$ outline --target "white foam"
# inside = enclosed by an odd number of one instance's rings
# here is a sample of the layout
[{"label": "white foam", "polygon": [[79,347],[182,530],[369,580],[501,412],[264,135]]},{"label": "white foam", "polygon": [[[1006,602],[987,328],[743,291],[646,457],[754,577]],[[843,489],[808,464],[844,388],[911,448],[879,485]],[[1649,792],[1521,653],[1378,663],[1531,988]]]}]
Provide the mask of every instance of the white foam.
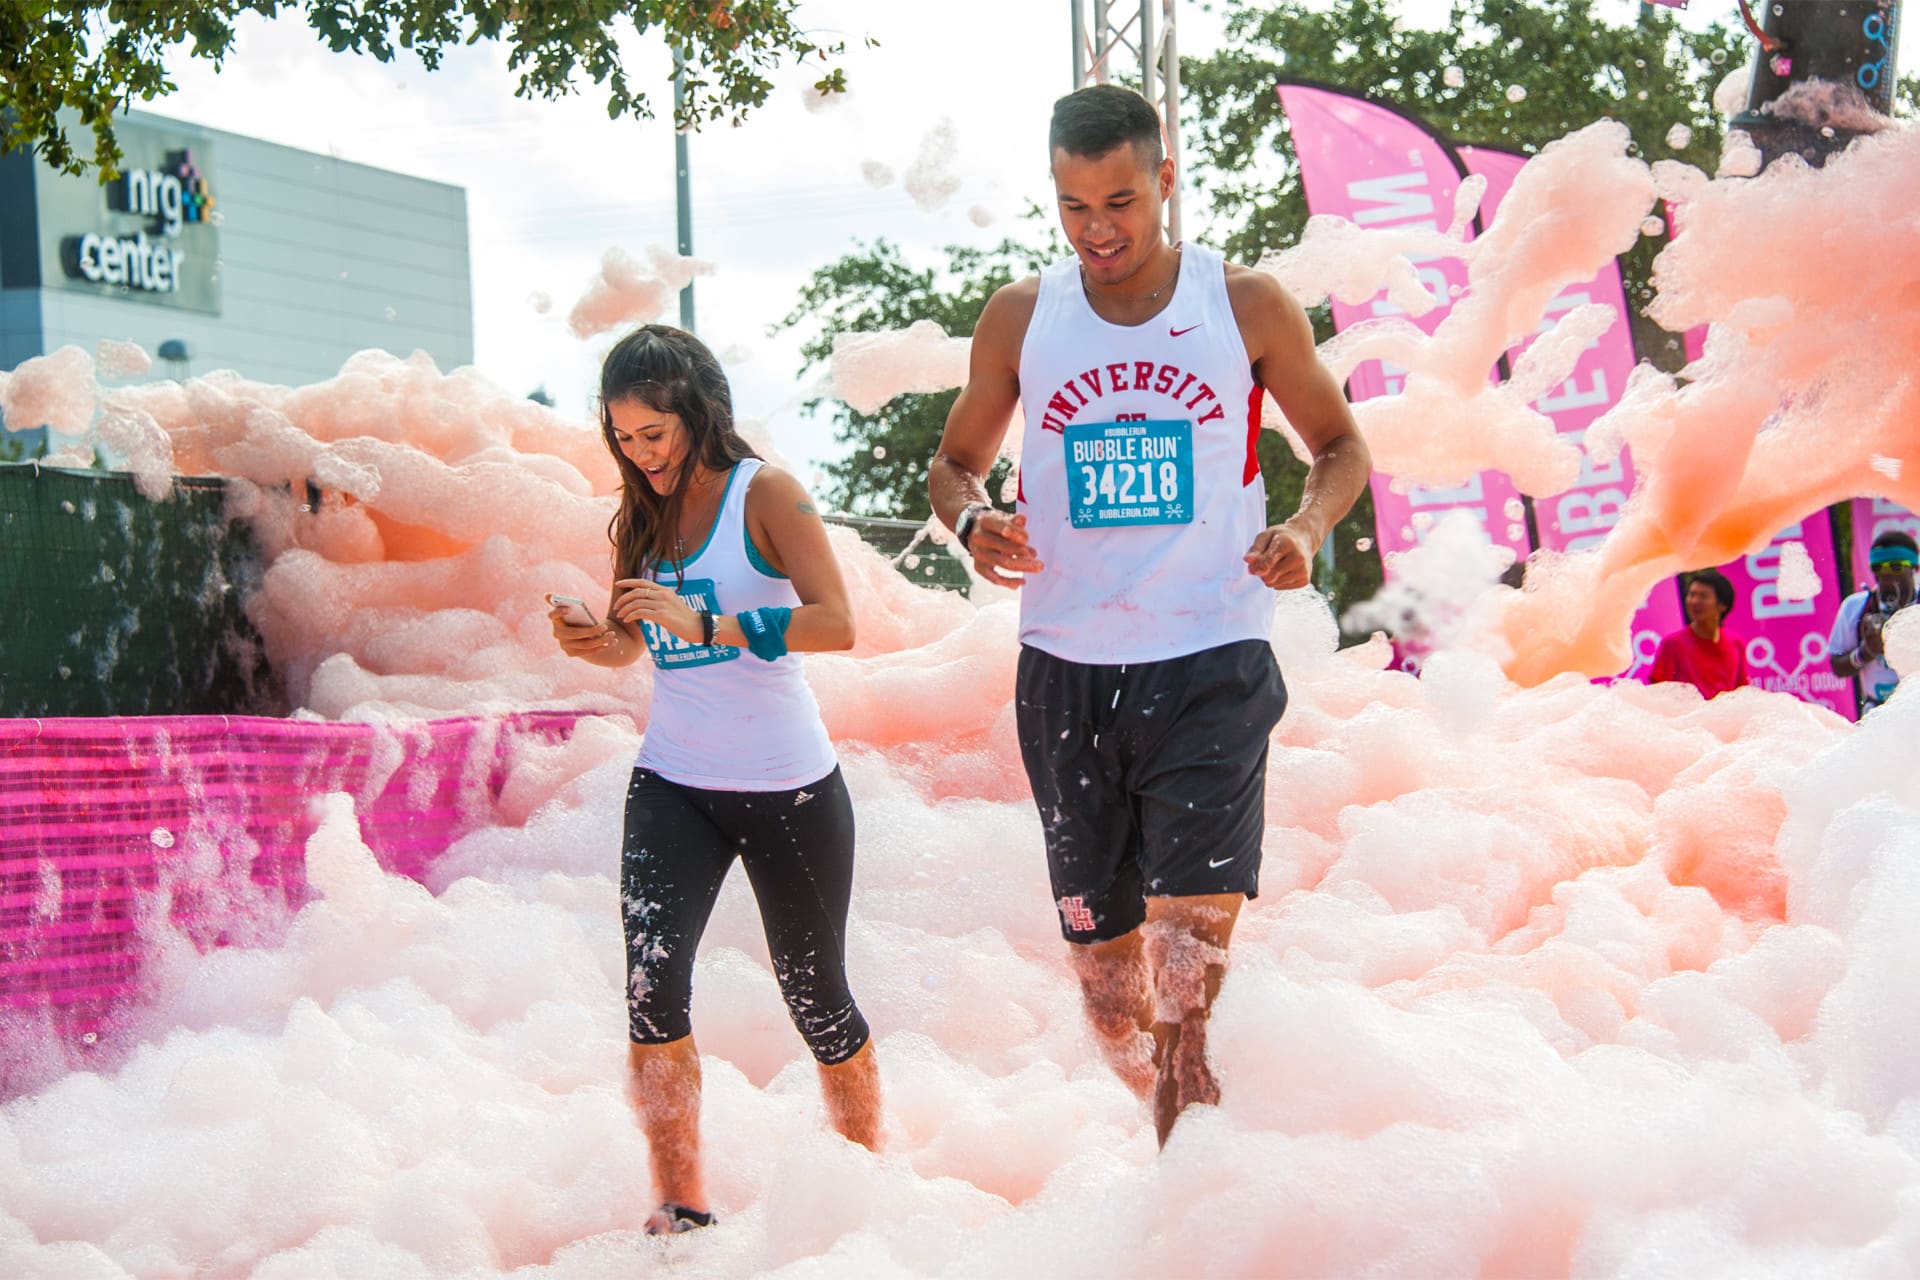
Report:
[{"label": "white foam", "polygon": [[[1660,258],[1663,322],[1724,322],[1686,381],[1642,371],[1598,435],[1631,444],[1649,490],[1598,555],[1534,558],[1523,592],[1494,587],[1484,543],[1434,527],[1431,585],[1505,650],[1439,650],[1422,680],[1383,667],[1383,642],[1338,656],[1326,607],[1307,592],[1281,597],[1273,636],[1291,692],[1267,775],[1264,893],[1243,912],[1214,1026],[1223,1105],[1190,1111],[1158,1154],[1149,1118],[1088,1042],[1058,933],[1013,722],[1018,605],[984,586],[970,599],[918,590],[844,528],[833,532],[861,630],[856,650],[807,660],[856,803],[861,844],[847,948],[854,989],[877,1032],[891,1146],[875,1157],[824,1130],[812,1066],[781,1007],[744,877],[724,888],[695,971],[708,1178],[722,1227],[664,1243],[637,1234],[650,1203],[645,1146],[623,1100],[624,976],[615,877],[628,765],[646,721],[647,672],[605,672],[557,654],[541,594],[604,595],[612,471],[594,429],[422,361],[363,355],[327,385],[288,391],[221,375],[111,393],[162,431],[183,471],[223,470],[270,563],[252,611],[304,713],[344,717],[558,703],[620,712],[518,761],[502,792],[508,820],[460,840],[424,887],[379,872],[342,797],[329,797],[307,855],[317,896],[275,938],[203,956],[151,915],[153,1010],[131,1054],[0,1105],[0,1270],[19,1275],[428,1276],[1174,1274],[1908,1274],[1920,1266],[1920,1077],[1908,1010],[1920,992],[1920,704],[1904,688],[1857,728],[1782,695],[1591,683],[1570,671],[1686,551],[1759,539],[1835,496],[1912,488],[1870,460],[1914,456],[1920,413],[1896,372],[1920,363],[1901,305],[1914,262],[1912,135],[1890,129],[1814,171],[1692,184],[1688,229]],[[1412,355],[1470,416],[1487,366],[1451,368],[1535,325],[1560,281],[1638,230],[1651,175],[1596,203],[1581,165],[1546,165],[1528,201],[1569,245],[1491,229],[1475,267],[1481,310]],[[0,389],[84,432],[101,409],[91,361],[80,351],[14,372]],[[1905,618],[1888,628],[1889,655],[1920,670],[1920,641]],[[344,489],[306,512],[303,480],[324,467]],[[1473,465],[1486,439],[1463,428],[1456,463]],[[881,391],[921,357],[874,370]]]}]

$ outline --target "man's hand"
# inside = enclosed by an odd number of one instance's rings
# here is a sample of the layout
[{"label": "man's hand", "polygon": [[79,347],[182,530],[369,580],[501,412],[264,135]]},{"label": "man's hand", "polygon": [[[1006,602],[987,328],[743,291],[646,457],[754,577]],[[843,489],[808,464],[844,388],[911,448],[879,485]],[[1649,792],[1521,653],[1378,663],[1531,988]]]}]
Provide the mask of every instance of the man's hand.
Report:
[{"label": "man's hand", "polygon": [[1887,620],[1887,615],[1876,612],[1864,615],[1859,626],[1860,649],[1869,659],[1880,658],[1884,652],[1883,630]]},{"label": "man's hand", "polygon": [[1042,571],[1044,566],[1030,544],[1024,514],[1012,515],[996,509],[982,513],[971,528],[967,547],[977,572],[988,581],[1004,587],[1019,588],[1025,576]]},{"label": "man's hand", "polygon": [[1287,522],[1264,529],[1256,538],[1245,558],[1249,572],[1271,588],[1278,590],[1296,589],[1310,584],[1313,553],[1315,549],[1306,535]]}]

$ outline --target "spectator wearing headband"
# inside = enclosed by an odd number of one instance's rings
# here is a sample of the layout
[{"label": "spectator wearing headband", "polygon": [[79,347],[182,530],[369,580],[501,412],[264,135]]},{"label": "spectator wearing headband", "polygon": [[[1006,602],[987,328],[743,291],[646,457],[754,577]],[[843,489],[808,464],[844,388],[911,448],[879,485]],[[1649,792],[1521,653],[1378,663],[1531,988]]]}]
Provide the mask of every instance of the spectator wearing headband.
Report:
[{"label": "spectator wearing headband", "polygon": [[1872,543],[1869,558],[1875,583],[1848,596],[1842,603],[1828,642],[1830,666],[1835,675],[1856,679],[1861,715],[1886,701],[1900,677],[1884,660],[1883,630],[1890,617],[1913,604],[1916,598],[1916,567],[1920,565],[1920,548],[1913,536],[1899,529],[1883,531]]}]

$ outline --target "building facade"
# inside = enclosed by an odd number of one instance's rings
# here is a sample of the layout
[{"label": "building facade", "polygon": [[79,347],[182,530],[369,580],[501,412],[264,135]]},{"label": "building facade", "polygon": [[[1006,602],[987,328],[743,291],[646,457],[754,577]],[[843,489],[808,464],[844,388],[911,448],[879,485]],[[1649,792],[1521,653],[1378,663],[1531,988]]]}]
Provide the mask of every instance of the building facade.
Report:
[{"label": "building facade", "polygon": [[[92,352],[102,340],[133,341],[155,358],[155,376],[182,376],[229,368],[252,380],[298,386],[324,380],[359,350],[426,351],[443,370],[472,363],[472,294],[465,189],[133,111],[115,125],[125,156],[121,176],[102,186],[95,170],[76,177],[56,172],[29,151],[0,156],[0,371],[72,343]],[[28,432],[38,424],[8,423]]]}]

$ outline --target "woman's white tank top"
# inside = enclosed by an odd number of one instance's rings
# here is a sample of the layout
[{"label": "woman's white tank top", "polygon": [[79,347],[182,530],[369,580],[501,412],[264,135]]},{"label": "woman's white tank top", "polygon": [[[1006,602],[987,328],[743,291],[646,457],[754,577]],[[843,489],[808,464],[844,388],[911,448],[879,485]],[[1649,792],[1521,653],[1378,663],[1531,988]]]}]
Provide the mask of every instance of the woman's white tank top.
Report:
[{"label": "woman's white tank top", "polygon": [[1225,262],[1217,252],[1188,242],[1172,299],[1160,314],[1138,326],[1115,325],[1096,315],[1084,293],[1077,258],[1054,263],[1041,274],[1038,300],[1022,347],[1019,376],[1025,419],[1019,502],[1043,570],[1027,578],[1021,591],[1021,641],[1069,661],[1093,664],[1135,663],[1176,657],[1240,640],[1269,638],[1273,593],[1248,571],[1243,557],[1265,524],[1265,491],[1255,454],[1261,397],[1226,289]]},{"label": "woman's white tank top", "polygon": [[[651,624],[641,625],[655,668],[652,705],[636,763],[671,781],[704,790],[783,791],[819,780],[835,768],[835,756],[797,654],[789,653],[769,663],[738,646],[690,644]],[[663,563],[651,575],[658,581],[678,585],[679,594],[695,609],[731,615],[762,607],[798,608],[800,602],[790,583],[752,547],[745,519],[746,499],[753,477],[764,463],[752,458],[739,462],[730,473],[721,506],[705,543],[681,564]]]}]

